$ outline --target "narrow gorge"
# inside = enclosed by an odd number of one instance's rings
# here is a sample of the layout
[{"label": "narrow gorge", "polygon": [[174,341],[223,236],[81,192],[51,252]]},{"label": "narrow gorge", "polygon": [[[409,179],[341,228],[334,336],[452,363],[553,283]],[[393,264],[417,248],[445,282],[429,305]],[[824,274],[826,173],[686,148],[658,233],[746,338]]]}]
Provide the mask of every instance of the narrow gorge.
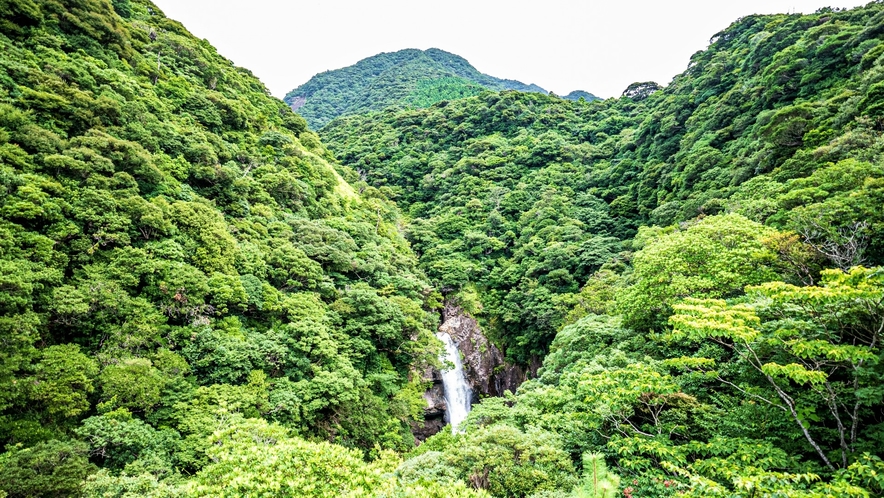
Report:
[{"label": "narrow gorge", "polygon": [[[445,345],[445,355],[439,359],[454,366],[452,370],[430,369],[424,373],[423,380],[431,385],[424,394],[427,405],[424,412],[424,424],[412,424],[413,431],[417,440],[423,440],[441,430],[445,423],[451,423],[453,427],[465,418],[473,403],[478,403],[482,398],[503,396],[505,392],[515,393],[518,388],[528,377],[525,369],[507,362],[503,353],[486,336],[477,320],[450,299],[443,306],[441,317],[442,322],[436,335]],[[536,374],[536,365],[531,373]]]}]

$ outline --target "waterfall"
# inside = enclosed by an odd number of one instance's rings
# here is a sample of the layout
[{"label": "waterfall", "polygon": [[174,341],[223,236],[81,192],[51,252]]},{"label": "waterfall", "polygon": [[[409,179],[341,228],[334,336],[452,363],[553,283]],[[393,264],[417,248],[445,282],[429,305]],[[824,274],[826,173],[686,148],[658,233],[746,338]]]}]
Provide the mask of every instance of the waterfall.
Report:
[{"label": "waterfall", "polygon": [[442,359],[454,365],[454,369],[441,371],[445,399],[447,407],[444,420],[451,425],[453,433],[457,432],[457,426],[465,419],[471,408],[471,402],[472,392],[465,376],[460,353],[450,335],[439,331],[436,336],[445,344],[445,353]]}]

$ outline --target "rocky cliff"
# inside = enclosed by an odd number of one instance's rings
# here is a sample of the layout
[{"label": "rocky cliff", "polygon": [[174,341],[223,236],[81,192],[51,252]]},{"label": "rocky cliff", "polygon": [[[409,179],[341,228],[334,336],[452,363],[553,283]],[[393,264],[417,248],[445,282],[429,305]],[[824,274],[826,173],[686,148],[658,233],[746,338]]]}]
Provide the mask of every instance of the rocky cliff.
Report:
[{"label": "rocky cliff", "polygon": [[426,382],[431,382],[431,386],[425,392],[423,396],[427,403],[427,407],[424,410],[424,419],[423,423],[413,423],[411,429],[415,437],[418,441],[422,441],[435,434],[441,431],[445,425],[444,416],[447,409],[447,404],[444,397],[444,391],[442,383],[441,373],[436,369],[429,369],[423,373],[423,380]]},{"label": "rocky cliff", "polygon": [[476,320],[453,303],[447,301],[443,311],[443,322],[439,329],[452,337],[462,354],[465,372],[477,402],[480,396],[501,396],[507,390],[514,392],[526,378],[526,372],[518,366],[508,364],[505,360],[502,352],[486,338]]},{"label": "rocky cliff", "polygon": [[[439,330],[450,335],[456,344],[462,356],[465,373],[474,396],[473,403],[478,402],[481,397],[490,396],[501,396],[507,390],[515,392],[519,385],[526,380],[526,371],[518,366],[507,363],[502,352],[487,339],[476,320],[456,305],[447,301],[442,314],[442,323]],[[430,369],[423,373],[423,381],[432,382],[431,387],[423,394],[427,404],[424,423],[413,426],[412,431],[418,440],[423,440],[441,430],[445,426],[444,417],[447,407],[444,397],[440,372],[434,369]]]}]

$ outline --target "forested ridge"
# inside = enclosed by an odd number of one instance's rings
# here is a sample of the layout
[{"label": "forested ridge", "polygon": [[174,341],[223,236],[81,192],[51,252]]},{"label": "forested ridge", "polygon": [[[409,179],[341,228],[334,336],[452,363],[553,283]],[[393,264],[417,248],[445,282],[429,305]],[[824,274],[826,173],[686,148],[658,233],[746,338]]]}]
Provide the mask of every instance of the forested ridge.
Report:
[{"label": "forested ridge", "polygon": [[[6,450],[0,457],[0,488],[9,496],[117,495],[174,492],[202,495],[220,492],[235,460],[258,448],[252,439],[279,442],[277,460],[298,458],[357,462],[338,478],[371,480],[374,470],[358,462],[369,454],[383,468],[382,450],[408,450],[414,443],[406,421],[420,415],[421,391],[408,372],[436,359],[435,314],[428,313],[438,300],[398,231],[396,206],[367,190],[357,195],[328,164],[329,154],[302,120],[246,70],[237,68],[148,2],[88,0],[68,2],[3,2],[0,92],[0,234],[0,326],[3,348],[0,357],[0,437]],[[338,443],[358,451],[305,442],[294,435]],[[219,446],[221,428],[238,436]],[[301,468],[304,483],[317,478]]]},{"label": "forested ridge", "polygon": [[[542,355],[561,326],[581,286],[606,263],[617,269],[648,235],[634,239],[639,226],[665,226],[721,213],[739,213],[750,220],[795,233],[815,247],[847,244],[852,234],[866,242],[864,251],[841,265],[882,263],[881,167],[882,89],[880,5],[874,3],[867,8],[805,16],[754,16],[743,19],[715,37],[708,50],[694,54],[688,69],[661,92],[655,83],[632,84],[621,99],[576,103],[542,95],[511,92],[492,93],[417,110],[395,111],[341,118],[320,131],[323,138],[341,162],[358,171],[372,185],[384,191],[411,218],[408,237],[433,283],[452,291],[480,286],[486,319],[515,358],[526,363],[532,355]],[[659,328],[667,319],[648,309],[640,327]],[[657,323],[643,323],[655,315]]]},{"label": "forested ridge", "polygon": [[[425,107],[444,100],[453,100],[476,95],[484,91],[514,90],[525,92],[548,93],[542,88],[533,84],[525,84],[516,80],[502,79],[481,73],[463,58],[436,48],[426,50],[406,49],[390,53],[382,53],[362,60],[351,66],[318,74],[305,83],[289,92],[284,99],[304,117],[312,129],[320,129],[334,119],[341,116],[381,110],[390,107]],[[598,98],[585,91],[575,91],[563,98],[592,100]]]},{"label": "forested ridge", "polygon": [[[392,110],[340,118],[320,131],[323,141],[352,172],[341,170],[354,183],[361,179],[395,201],[409,219],[405,233],[429,278],[448,298],[473,314],[513,361],[543,367],[512,398],[484,400],[469,416],[466,438],[502,440],[521,431],[554,437],[586,476],[585,459],[605,455],[624,495],[783,496],[879,495],[883,425],[880,333],[884,320],[882,276],[882,172],[884,4],[845,11],[823,9],[812,15],[746,16],[717,35],[665,89],[652,82],[632,84],[619,99],[578,103],[536,94],[492,92],[416,110]],[[463,443],[438,436],[419,448],[430,476],[458,458]],[[482,483],[495,494],[521,495],[492,471]]]},{"label": "forested ridge", "polygon": [[[236,67],[146,0],[0,0],[0,458],[0,496],[440,496],[577,497],[727,496],[863,497],[884,495],[884,368],[881,344],[884,323],[884,4],[801,15],[747,16],[717,35],[668,86],[636,82],[619,99],[571,101],[537,93],[477,90],[471,96],[338,118],[317,134],[245,69]],[[444,430],[418,446],[410,429],[423,418],[426,370],[440,367],[441,344],[433,337],[443,302],[473,315],[508,358],[533,372],[515,394],[480,400],[458,433]]]}]

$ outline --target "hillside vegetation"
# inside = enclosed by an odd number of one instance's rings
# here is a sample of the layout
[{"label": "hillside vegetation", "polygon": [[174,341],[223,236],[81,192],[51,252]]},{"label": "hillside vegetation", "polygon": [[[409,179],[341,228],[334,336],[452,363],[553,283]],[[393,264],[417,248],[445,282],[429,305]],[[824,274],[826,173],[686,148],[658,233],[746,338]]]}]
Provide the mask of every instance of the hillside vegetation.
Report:
[{"label": "hillside vegetation", "polygon": [[[410,369],[436,360],[435,315],[428,312],[438,301],[396,227],[399,220],[394,205],[368,190],[357,195],[327,163],[330,156],[304,122],[245,69],[237,68],[146,1],[3,2],[0,41],[0,409],[0,489],[10,496],[68,496],[82,491],[85,477],[103,468],[89,494],[110,493],[120,485],[134,493],[196,473],[192,492],[204,496],[203,483],[215,483],[228,462],[256,449],[247,436],[218,447],[220,429],[278,442],[279,458],[333,458],[328,450],[362,469],[362,456],[413,447],[408,421],[421,416],[421,386],[408,382]],[[297,436],[339,443],[356,451],[290,439]],[[302,486],[317,479],[304,469]],[[380,480],[365,466],[364,480]]]},{"label": "hillside vegetation", "polygon": [[[358,177],[396,202],[409,218],[407,236],[430,280],[450,299],[474,314],[512,360],[543,368],[510,399],[486,400],[471,413],[464,437],[435,436],[420,448],[427,475],[437,476],[464,455],[463,445],[487,448],[519,433],[552,438],[586,474],[585,459],[607,458],[614,474],[607,486],[627,496],[863,496],[882,492],[880,449],[884,434],[881,332],[884,325],[883,212],[884,198],[884,4],[846,11],[824,9],[812,15],[750,16],[712,37],[710,48],[693,56],[688,69],[664,89],[652,82],[632,84],[618,100],[571,102],[541,95],[512,92],[491,93],[417,110],[397,110],[340,118],[320,131],[325,143]],[[480,484],[498,496],[524,496],[547,487],[546,477],[513,493],[511,469],[501,459],[491,471],[477,465],[459,475]]]},{"label": "hillside vegetation", "polygon": [[[485,91],[513,90],[547,94],[546,90],[536,85],[492,77],[479,72],[463,58],[439,49],[432,48],[427,50],[407,49],[389,53],[382,53],[362,60],[351,66],[318,74],[302,85],[289,92],[284,100],[295,108],[297,112],[305,118],[312,129],[318,130],[339,116],[382,110],[389,107],[426,107],[437,102],[457,99],[477,95]],[[577,91],[564,98],[593,100],[597,98],[588,92]]]},{"label": "hillside vegetation", "polygon": [[[570,102],[542,95],[511,92],[493,93],[416,110],[394,110],[339,119],[320,131],[324,141],[344,164],[358,171],[369,184],[383,190],[411,219],[408,236],[426,272],[445,293],[478,287],[486,323],[514,358],[524,362],[543,355],[578,296],[579,289],[605,262],[618,272],[637,245],[631,241],[641,225],[665,226],[723,212],[740,213],[751,220],[794,233],[822,252],[844,252],[853,237],[865,241],[865,251],[833,264],[847,267],[860,262],[875,265],[884,262],[882,211],[883,95],[881,6],[873,3],[868,8],[811,15],[747,17],[715,36],[709,49],[693,56],[689,69],[660,92],[654,83],[632,85],[623,98],[589,102]],[[652,307],[641,312],[638,305],[629,325],[659,329],[665,322]]]},{"label": "hillside vegetation", "polygon": [[[0,0],[0,479],[0,497],[58,496],[583,497],[884,496],[884,268],[884,4],[811,14],[745,17],[717,35],[665,89],[650,81],[631,85],[620,99],[587,102],[507,90],[429,104],[441,92],[464,87],[449,74],[412,95],[413,105],[335,119],[318,135],[246,70],[237,68],[146,0]],[[444,430],[417,447],[409,427],[423,418],[424,372],[439,364],[438,311],[445,301],[473,315],[512,361],[528,366],[533,376],[513,394],[480,400],[458,432]]]}]

